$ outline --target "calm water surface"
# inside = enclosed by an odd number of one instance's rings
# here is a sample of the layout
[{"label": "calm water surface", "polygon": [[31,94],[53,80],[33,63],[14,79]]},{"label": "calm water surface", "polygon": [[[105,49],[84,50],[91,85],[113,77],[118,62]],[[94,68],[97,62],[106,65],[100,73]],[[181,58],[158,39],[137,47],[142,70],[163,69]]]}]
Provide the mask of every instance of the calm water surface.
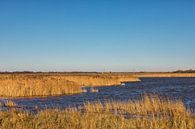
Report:
[{"label": "calm water surface", "polygon": [[85,93],[73,95],[63,96],[50,97],[42,98],[23,98],[11,99],[14,101],[20,106],[22,107],[26,107],[27,110],[32,110],[35,106],[41,109],[44,108],[63,108],[82,105],[84,103],[88,101],[92,102],[96,101],[100,101],[104,102],[110,100],[126,101],[130,99],[137,99],[144,93],[154,93],[176,99],[182,99],[186,106],[194,110],[195,110],[195,78],[141,78],[142,82],[132,82],[128,83],[127,82],[125,86],[117,86],[107,87],[101,86],[103,87],[98,87],[99,92],[97,93]]}]

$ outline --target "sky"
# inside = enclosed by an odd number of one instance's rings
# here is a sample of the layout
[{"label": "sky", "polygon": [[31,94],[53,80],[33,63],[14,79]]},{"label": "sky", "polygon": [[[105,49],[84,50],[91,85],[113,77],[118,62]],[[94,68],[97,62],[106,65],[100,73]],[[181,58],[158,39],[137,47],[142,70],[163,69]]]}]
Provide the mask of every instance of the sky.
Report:
[{"label": "sky", "polygon": [[126,72],[147,71],[171,71],[181,69],[195,69],[195,1],[191,0],[114,0],[27,0],[0,0],[0,71],[122,71]]}]

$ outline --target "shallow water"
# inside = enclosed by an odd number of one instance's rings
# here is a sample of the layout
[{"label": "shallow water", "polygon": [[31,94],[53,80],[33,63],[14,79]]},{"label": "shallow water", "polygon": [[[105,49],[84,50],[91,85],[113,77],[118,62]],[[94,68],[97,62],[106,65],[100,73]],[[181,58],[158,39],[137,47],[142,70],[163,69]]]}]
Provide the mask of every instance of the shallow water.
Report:
[{"label": "shallow water", "polygon": [[123,86],[115,86],[109,87],[101,86],[103,87],[98,87],[99,92],[97,93],[85,93],[72,95],[48,97],[42,98],[44,97],[30,98],[22,98],[10,99],[17,103],[18,107],[24,107],[21,109],[29,110],[33,110],[35,106],[39,109],[48,108],[63,108],[82,105],[84,103],[88,101],[92,102],[95,101],[99,101],[103,102],[111,100],[124,101],[131,99],[136,99],[140,97],[143,93],[153,93],[158,94],[163,96],[167,96],[171,98],[177,99],[181,99],[185,103],[186,107],[190,108],[194,110],[195,110],[195,78],[141,78],[141,82],[130,82],[125,84],[127,85]]}]

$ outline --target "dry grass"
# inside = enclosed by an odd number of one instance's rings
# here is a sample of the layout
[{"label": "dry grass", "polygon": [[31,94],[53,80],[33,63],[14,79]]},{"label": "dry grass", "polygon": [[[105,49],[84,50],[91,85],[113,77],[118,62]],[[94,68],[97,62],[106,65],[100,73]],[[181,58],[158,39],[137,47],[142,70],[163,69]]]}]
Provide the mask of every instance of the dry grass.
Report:
[{"label": "dry grass", "polygon": [[191,112],[186,109],[181,101],[175,100],[176,101],[165,99],[160,98],[157,96],[144,96],[142,100],[133,101],[125,102],[108,102],[103,104],[99,102],[93,103],[88,103],[83,107],[79,109],[75,108],[72,108],[64,110],[49,110],[42,111],[35,115],[13,111],[9,112],[0,112],[0,128],[7,129],[14,129],[18,128],[29,129],[195,129],[195,118],[191,117]]},{"label": "dry grass", "polygon": [[27,96],[38,96],[55,95],[59,95],[67,93],[71,94],[72,93],[76,93],[81,92],[80,86],[74,82],[62,79],[60,79],[48,76],[30,75],[11,75],[7,76],[1,76],[0,79],[0,95],[4,97],[6,96],[10,97]]},{"label": "dry grass", "polygon": [[135,76],[140,77],[195,77],[195,73],[170,73],[162,72],[160,73],[152,72],[151,73],[147,72],[143,73],[145,72],[141,73],[134,73]]},{"label": "dry grass", "polygon": [[16,107],[17,105],[14,101],[8,100],[6,100],[4,104],[4,106],[9,107]]},{"label": "dry grass", "polygon": [[79,75],[80,74],[48,74],[44,73],[38,74],[39,73],[29,74],[17,74],[11,73],[13,74],[0,74],[0,96],[5,97],[11,97],[32,96],[44,96],[57,95],[68,94],[81,93],[82,91],[81,87],[82,85],[91,86],[100,86],[105,85],[103,86],[117,85],[121,83],[123,81],[138,81],[138,78],[136,78],[132,76],[127,75],[123,75],[97,74],[86,74],[88,75],[83,74]]}]

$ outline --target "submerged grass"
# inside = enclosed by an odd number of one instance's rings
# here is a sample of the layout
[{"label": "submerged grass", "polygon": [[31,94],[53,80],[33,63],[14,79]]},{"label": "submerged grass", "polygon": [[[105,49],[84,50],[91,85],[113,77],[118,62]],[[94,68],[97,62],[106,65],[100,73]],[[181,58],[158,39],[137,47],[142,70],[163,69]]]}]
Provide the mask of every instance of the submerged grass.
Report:
[{"label": "submerged grass", "polygon": [[189,110],[187,110],[182,102],[178,100],[172,100],[166,99],[156,96],[145,95],[141,100],[132,101],[124,102],[117,102],[115,101],[103,103],[98,102],[94,103],[87,103],[81,108],[71,108],[63,110],[49,109],[42,111],[35,115],[25,112],[18,112],[14,110],[7,112],[0,112],[0,128],[7,129],[14,129],[18,128],[29,129],[195,129],[195,119]]},{"label": "submerged grass", "polygon": [[1,106],[10,107],[16,107],[17,105],[14,101],[10,100],[6,100],[4,104],[4,105]]}]

